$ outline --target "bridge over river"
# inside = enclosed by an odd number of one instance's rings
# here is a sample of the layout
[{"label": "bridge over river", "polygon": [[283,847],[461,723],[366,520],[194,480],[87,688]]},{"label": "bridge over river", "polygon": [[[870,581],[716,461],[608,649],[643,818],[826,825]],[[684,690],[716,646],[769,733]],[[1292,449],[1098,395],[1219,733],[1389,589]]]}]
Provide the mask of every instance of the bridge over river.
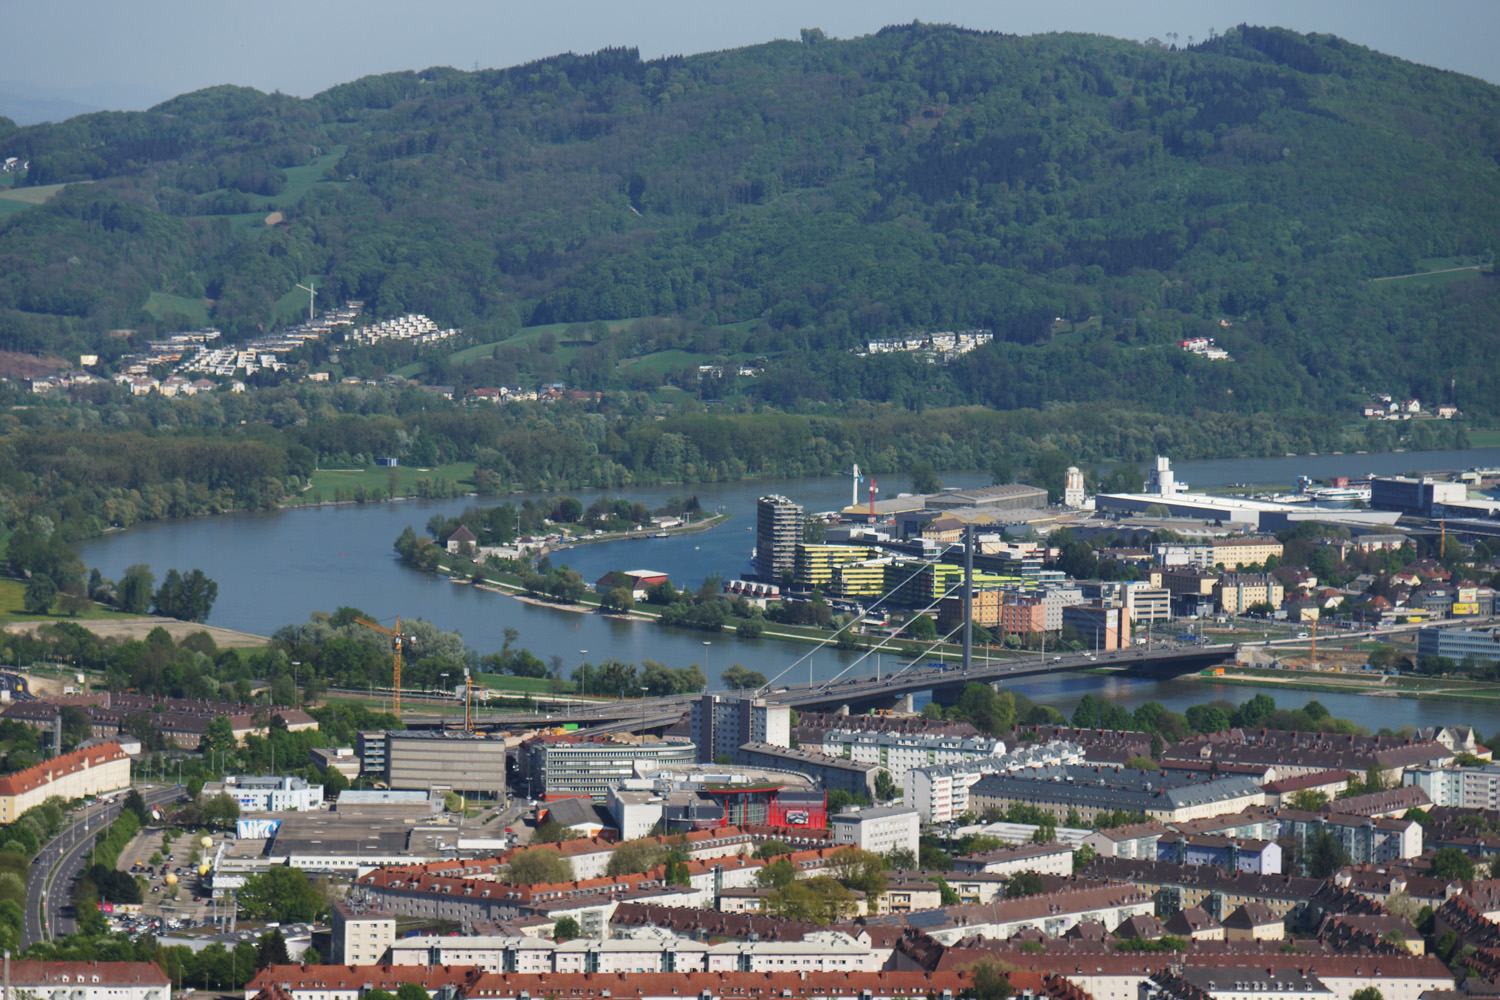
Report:
[{"label": "bridge over river", "polygon": [[[770,702],[799,710],[855,712],[872,708],[911,708],[911,696],[929,690],[937,701],[952,702],[969,682],[984,682],[1000,687],[1020,679],[1106,668],[1170,677],[1196,671],[1233,659],[1242,642],[1138,647],[1115,651],[1032,654],[1000,659],[974,658],[966,669],[960,664],[926,665],[922,659],[877,677],[873,674],[798,685],[776,686],[762,695]],[[576,723],[580,730],[598,734],[665,729],[676,723],[700,694],[601,702],[577,700],[535,713],[483,713],[477,727],[487,731]],[[1404,624],[1364,630],[1326,633],[1327,640],[1342,645],[1395,637],[1427,626],[1420,624]],[[1256,649],[1306,649],[1311,641],[1305,637],[1254,643]],[[414,728],[436,728],[440,723],[411,716],[407,723]],[[1485,625],[1497,620],[1466,620],[1462,624]]]},{"label": "bridge over river", "polygon": [[[1105,668],[1123,670],[1172,677],[1230,661],[1243,643],[1202,644],[1134,647],[1120,651],[1034,654],[1006,659],[974,659],[966,670],[961,664],[907,666],[879,676],[867,675],[801,685],[776,686],[763,695],[768,701],[801,710],[824,711],[859,711],[871,708],[911,708],[910,697],[918,692],[931,691],[935,699],[946,703],[956,699],[965,684],[976,681],[1002,686],[1020,679]],[[666,729],[677,721],[697,695],[643,699],[575,711],[572,718],[581,728],[600,733]],[[1326,634],[1328,641],[1344,645],[1412,633],[1424,625],[1411,624]],[[1293,638],[1253,643],[1256,649],[1307,649],[1310,639]]]}]

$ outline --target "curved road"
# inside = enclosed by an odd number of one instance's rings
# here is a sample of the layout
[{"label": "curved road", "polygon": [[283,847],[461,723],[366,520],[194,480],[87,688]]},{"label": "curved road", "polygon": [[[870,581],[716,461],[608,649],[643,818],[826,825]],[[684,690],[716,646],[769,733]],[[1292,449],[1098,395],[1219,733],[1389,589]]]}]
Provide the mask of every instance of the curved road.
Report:
[{"label": "curved road", "polygon": [[[95,839],[123,810],[123,794],[117,802],[93,804],[73,816],[73,822],[41,850],[33,860],[27,881],[27,899],[21,938],[21,947],[62,934],[71,933],[76,926],[73,916],[64,912],[70,905],[73,884],[82,871]],[[146,804],[151,807],[171,802],[183,793],[174,783],[167,786],[139,786]]]}]

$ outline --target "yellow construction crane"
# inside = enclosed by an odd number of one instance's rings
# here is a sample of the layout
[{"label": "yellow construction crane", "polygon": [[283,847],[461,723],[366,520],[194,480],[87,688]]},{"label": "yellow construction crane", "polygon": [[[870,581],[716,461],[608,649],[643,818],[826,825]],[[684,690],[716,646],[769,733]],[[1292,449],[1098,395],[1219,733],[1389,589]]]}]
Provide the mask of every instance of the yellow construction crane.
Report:
[{"label": "yellow construction crane", "polygon": [[473,697],[479,686],[473,680],[470,674],[470,670],[466,667],[464,671],[465,699],[465,732],[475,732],[475,727],[473,715]]},{"label": "yellow construction crane", "polygon": [[397,616],[395,630],[391,629],[369,620],[361,618],[354,619],[357,623],[393,638],[393,705],[394,713],[399,720],[401,713],[401,684],[403,643],[406,639],[401,630],[401,619]]}]

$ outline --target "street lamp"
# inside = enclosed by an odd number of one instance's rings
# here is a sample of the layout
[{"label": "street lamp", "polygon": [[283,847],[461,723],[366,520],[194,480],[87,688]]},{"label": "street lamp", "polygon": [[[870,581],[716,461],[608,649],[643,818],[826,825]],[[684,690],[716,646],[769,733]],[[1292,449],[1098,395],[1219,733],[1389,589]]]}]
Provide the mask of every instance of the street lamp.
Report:
[{"label": "street lamp", "polygon": [[642,693],[640,700],[641,718],[641,743],[644,744],[646,740],[646,696],[649,691],[647,686],[641,685],[639,689]]},{"label": "street lamp", "polygon": [[702,641],[705,651],[704,656],[703,671],[706,682],[709,671],[709,653],[711,645],[711,641]]}]

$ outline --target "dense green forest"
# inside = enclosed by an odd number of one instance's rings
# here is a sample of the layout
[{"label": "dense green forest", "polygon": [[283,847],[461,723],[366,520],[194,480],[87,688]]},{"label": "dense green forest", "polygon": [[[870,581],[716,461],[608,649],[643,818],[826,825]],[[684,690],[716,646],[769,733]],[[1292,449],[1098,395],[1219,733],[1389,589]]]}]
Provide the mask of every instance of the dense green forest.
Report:
[{"label": "dense green forest", "polygon": [[[439,69],[360,79],[305,100],[225,86],[182,96],[144,113],[105,113],[21,129],[0,122],[0,153],[31,160],[23,185],[71,184],[50,202],[0,221],[0,349],[117,354],[140,336],[188,324],[189,302],[234,338],[277,323],[276,301],[313,274],[330,301],[360,297],[377,316],[418,309],[496,349],[474,371],[430,357],[425,374],[461,385],[548,375],[596,390],[653,388],[672,352],[769,359],[763,378],[698,388],[701,395],[798,410],[859,398],[907,409],[976,405],[1005,409],[1075,402],[1170,414],[1344,410],[1376,390],[1456,402],[1478,420],[1494,417],[1500,292],[1487,270],[1370,285],[1368,279],[1446,265],[1491,265],[1500,201],[1500,89],[1471,78],[1406,63],[1334,38],[1243,25],[1188,48],[1069,34],[1017,37],[911,23],[847,41],[809,29],[800,41],[649,62],[622,48],[481,73]],[[992,327],[998,341],[943,368],[900,358],[859,359],[846,352],[873,334]],[[557,351],[517,331],[547,322],[606,328]],[[1236,361],[1216,364],[1174,349],[1186,335],[1213,335]]]},{"label": "dense green forest", "polygon": [[1116,460],[1145,462],[1158,453],[1187,458],[1341,451],[1467,447],[1469,440],[1462,421],[1351,424],[1305,409],[1273,414],[1197,413],[1171,418],[1143,409],[1103,410],[1080,403],[1007,411],[965,406],[916,412],[885,404],[856,402],[808,413],[707,411],[694,400],[671,408],[635,392],[608,393],[598,402],[463,407],[418,390],[301,383],[241,394],[218,393],[187,398],[135,397],[118,388],[76,400],[32,397],[0,384],[0,542],[12,531],[27,542],[9,551],[9,568],[18,575],[46,572],[62,592],[83,584],[87,569],[67,548],[70,542],[138,522],[248,508],[272,508],[301,490],[317,467],[365,467],[378,455],[396,455],[406,465],[433,466],[459,461],[474,462],[474,484],[481,494],[585,487],[616,491],[637,484],[831,474],[855,462],[881,476],[916,467],[990,469],[1000,483],[1020,478],[1058,489],[1067,464]]},{"label": "dense green forest", "polygon": [[[304,100],[227,86],[182,96],[144,113],[103,113],[22,129],[0,119],[0,154],[31,161],[19,184],[60,186],[53,199],[0,217],[0,350],[119,357],[152,335],[209,320],[235,340],[296,317],[285,296],[314,274],[322,303],[360,297],[371,317],[418,309],[465,334],[443,347],[313,345],[294,361],[376,381],[393,370],[457,388],[562,381],[600,396],[469,408],[407,384],[322,385],[294,380],[173,400],[99,385],[45,398],[0,381],[0,541],[22,532],[8,568],[77,591],[86,583],[69,541],[143,520],[279,505],[321,467],[364,467],[383,454],[419,468],[466,461],[478,493],[825,474],[855,463],[880,475],[911,468],[980,468],[1053,486],[1068,463],[1467,446],[1469,425],[1493,425],[1500,393],[1500,291],[1491,260],[1500,207],[1500,88],[1324,37],[1242,26],[1186,49],[1082,35],[1003,36],[913,23],[844,42],[810,29],[797,41],[653,62],[621,49],[478,73],[441,69],[366,78]],[[990,327],[996,340],[942,366],[908,355],[855,356],[865,337],[909,331]],[[1352,413],[1371,391],[1460,404],[1468,421],[1360,422]],[[1218,363],[1177,349],[1185,335],[1212,335],[1235,359]],[[1378,282],[1369,279],[1444,267],[1467,269]],[[722,378],[697,367],[722,360]]]}]

